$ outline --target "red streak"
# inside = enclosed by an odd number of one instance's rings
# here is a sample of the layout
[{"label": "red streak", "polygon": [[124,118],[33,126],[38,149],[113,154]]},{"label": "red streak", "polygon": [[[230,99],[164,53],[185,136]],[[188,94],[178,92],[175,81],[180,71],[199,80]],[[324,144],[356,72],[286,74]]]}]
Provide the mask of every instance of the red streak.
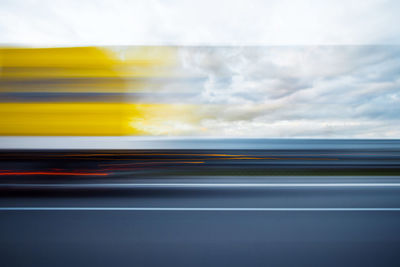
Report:
[{"label": "red streak", "polygon": [[105,176],[109,174],[105,173],[87,173],[69,172],[44,172],[40,171],[42,172],[0,172],[0,175],[56,175],[81,176]]}]

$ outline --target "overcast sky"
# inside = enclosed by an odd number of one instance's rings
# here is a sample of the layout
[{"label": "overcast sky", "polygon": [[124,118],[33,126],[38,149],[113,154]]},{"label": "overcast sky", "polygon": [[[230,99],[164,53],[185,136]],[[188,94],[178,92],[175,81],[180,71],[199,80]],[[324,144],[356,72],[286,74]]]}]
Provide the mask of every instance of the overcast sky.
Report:
[{"label": "overcast sky", "polygon": [[10,45],[49,46],[116,45],[172,45],[187,46],[179,48],[179,71],[200,78],[190,84],[195,93],[196,103],[200,104],[201,127],[205,132],[184,132],[190,135],[229,136],[363,138],[400,138],[400,45],[400,1],[353,0],[243,1],[119,1],[115,0],[109,1],[29,1],[3,0],[0,4],[0,43]]},{"label": "overcast sky", "polygon": [[182,71],[194,74],[202,78],[193,83],[191,87],[196,89],[197,93],[194,99],[204,107],[200,110],[201,127],[206,130],[203,134],[215,136],[291,137],[371,138],[395,138],[400,136],[400,46],[268,46],[264,47],[197,47],[181,48],[181,62],[184,67]]},{"label": "overcast sky", "polygon": [[400,44],[399,21],[400,2],[396,0],[285,0],[206,0],[198,1],[154,0],[106,0],[0,0],[0,42],[4,44],[21,44],[37,46],[66,45],[146,45],[154,44],[163,45],[267,45],[376,44]]}]

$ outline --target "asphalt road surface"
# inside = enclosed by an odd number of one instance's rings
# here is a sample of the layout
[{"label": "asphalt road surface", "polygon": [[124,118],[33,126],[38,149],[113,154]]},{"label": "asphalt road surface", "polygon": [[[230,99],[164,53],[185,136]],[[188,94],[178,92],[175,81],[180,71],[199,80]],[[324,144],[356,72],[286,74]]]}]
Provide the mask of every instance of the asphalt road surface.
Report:
[{"label": "asphalt road surface", "polygon": [[337,176],[333,177],[317,176],[270,177],[260,176],[231,176],[203,177],[168,177],[133,179],[126,178],[114,181],[56,182],[35,182],[3,183],[0,187],[0,249],[2,266],[400,266],[400,178],[396,176]]},{"label": "asphalt road surface", "polygon": [[319,140],[215,139],[177,140],[139,140],[124,149],[117,150],[85,149],[50,149],[34,150],[20,149],[31,143],[21,143],[20,147],[10,146],[10,150],[0,150],[0,266],[223,266],[400,266],[400,140]]}]

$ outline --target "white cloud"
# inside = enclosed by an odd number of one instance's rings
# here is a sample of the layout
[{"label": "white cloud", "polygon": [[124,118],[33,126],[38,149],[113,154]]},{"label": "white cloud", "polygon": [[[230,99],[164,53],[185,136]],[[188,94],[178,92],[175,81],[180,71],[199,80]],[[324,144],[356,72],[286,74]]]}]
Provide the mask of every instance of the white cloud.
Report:
[{"label": "white cloud", "polygon": [[68,45],[148,45],[153,44],[196,45],[281,45],[362,44],[399,44],[398,14],[400,10],[400,3],[395,0],[324,0],[219,0],[188,1],[178,0],[141,0],[137,1],[121,0],[82,0],[78,1],[64,0],[15,0],[9,1],[3,0],[0,4],[0,42],[4,44],[21,44],[37,46]]}]

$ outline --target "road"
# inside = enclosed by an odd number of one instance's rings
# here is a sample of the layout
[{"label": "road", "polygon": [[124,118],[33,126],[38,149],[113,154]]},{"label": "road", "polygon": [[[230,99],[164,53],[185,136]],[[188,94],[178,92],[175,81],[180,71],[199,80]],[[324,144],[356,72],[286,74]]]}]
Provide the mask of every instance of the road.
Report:
[{"label": "road", "polygon": [[257,176],[170,176],[166,177],[125,178],[98,181],[88,180],[78,182],[59,179],[55,182],[20,181],[13,184],[8,182],[0,185],[0,241],[1,261],[3,266],[230,266],[400,266],[400,230],[400,176],[279,176],[275,177]]}]

